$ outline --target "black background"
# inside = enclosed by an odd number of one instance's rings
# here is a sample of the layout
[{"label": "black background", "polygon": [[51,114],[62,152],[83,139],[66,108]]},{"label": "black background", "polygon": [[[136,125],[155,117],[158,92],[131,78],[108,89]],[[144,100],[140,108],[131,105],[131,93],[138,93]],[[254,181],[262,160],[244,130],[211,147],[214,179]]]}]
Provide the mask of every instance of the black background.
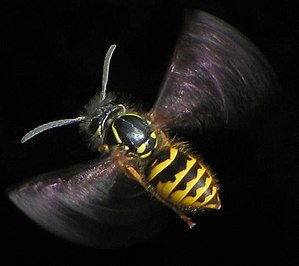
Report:
[{"label": "black background", "polygon": [[[3,29],[1,51],[4,55],[0,113],[1,159],[1,225],[2,260],[9,259],[4,265],[129,265],[133,263],[175,265],[221,265],[225,263],[236,265],[264,265],[271,262],[283,265],[299,265],[298,160],[298,86],[299,10],[295,0],[278,2],[232,1],[89,1],[73,0],[69,1],[4,1],[2,8]],[[137,102],[141,101],[147,109],[153,104],[182,21],[182,10],[187,7],[204,10],[223,19],[237,28],[257,45],[269,60],[279,77],[283,90],[275,109],[267,117],[263,124],[254,126],[254,133],[233,136],[220,143],[212,144],[206,155],[223,185],[223,208],[218,212],[205,215],[199,219],[197,229],[191,232],[180,220],[171,225],[162,233],[153,239],[133,247],[104,250],[87,248],[67,242],[48,233],[27,219],[7,198],[5,190],[8,186],[37,174],[86,160],[92,157],[79,138],[76,126],[50,131],[23,145],[19,144],[21,137],[29,130],[43,123],[63,118],[75,117],[82,108],[100,87],[102,63],[107,49],[112,43],[118,44],[112,62],[108,88],[133,95]]]}]

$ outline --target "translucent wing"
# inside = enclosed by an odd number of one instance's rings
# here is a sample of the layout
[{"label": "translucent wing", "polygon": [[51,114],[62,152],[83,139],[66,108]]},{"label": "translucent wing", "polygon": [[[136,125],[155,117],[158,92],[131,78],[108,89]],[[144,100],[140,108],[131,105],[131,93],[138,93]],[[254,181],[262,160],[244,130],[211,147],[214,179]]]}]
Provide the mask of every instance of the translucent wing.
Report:
[{"label": "translucent wing", "polygon": [[151,237],[160,231],[166,225],[165,215],[161,210],[162,206],[150,198],[139,185],[122,174],[115,159],[107,157],[96,161],[52,172],[38,176],[26,183],[9,190],[9,198],[28,216],[43,227],[52,232],[69,240],[89,246],[102,247],[113,247],[129,245]]},{"label": "translucent wing", "polygon": [[202,11],[187,11],[186,20],[180,36],[176,45],[172,59],[168,68],[157,99],[151,112],[152,118],[162,124],[162,126],[170,127],[178,132],[186,132],[186,129],[196,129],[203,133],[214,130],[220,127],[232,127],[235,123],[239,126],[245,121],[249,121],[256,111],[265,106],[271,99],[278,89],[278,83],[275,75],[271,67],[258,49],[244,36],[231,26],[219,19]]}]

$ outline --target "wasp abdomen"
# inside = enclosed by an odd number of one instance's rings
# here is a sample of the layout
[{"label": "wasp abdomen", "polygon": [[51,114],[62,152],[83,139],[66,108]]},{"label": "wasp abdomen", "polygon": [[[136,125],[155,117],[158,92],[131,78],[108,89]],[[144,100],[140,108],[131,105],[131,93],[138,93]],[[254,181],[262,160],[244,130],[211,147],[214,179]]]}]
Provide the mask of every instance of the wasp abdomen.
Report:
[{"label": "wasp abdomen", "polygon": [[207,166],[205,165],[195,156],[188,152],[184,152],[175,147],[171,146],[163,149],[156,155],[152,163],[147,168],[146,173],[146,177],[149,184],[162,198],[174,205],[183,207],[200,208],[206,208],[219,209],[221,205],[218,193],[218,186],[215,179]]}]

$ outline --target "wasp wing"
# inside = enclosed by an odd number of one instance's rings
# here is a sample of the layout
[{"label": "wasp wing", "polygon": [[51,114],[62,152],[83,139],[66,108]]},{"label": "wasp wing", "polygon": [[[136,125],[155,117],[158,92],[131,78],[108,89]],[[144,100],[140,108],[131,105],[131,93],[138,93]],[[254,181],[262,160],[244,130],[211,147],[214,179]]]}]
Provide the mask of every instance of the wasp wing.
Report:
[{"label": "wasp wing", "polygon": [[89,246],[102,247],[113,247],[130,245],[151,237],[160,231],[166,224],[160,204],[153,200],[149,200],[147,193],[134,181],[123,175],[114,157],[107,157],[85,164],[79,165],[37,176],[30,181],[10,189],[8,193],[10,198],[26,215],[46,229],[69,240]]},{"label": "wasp wing", "polygon": [[227,128],[236,125],[240,126],[245,120],[250,121],[256,111],[266,105],[279,88],[277,80],[273,70],[260,51],[244,36],[237,30],[220,19],[201,11],[187,11],[184,25],[173,55],[160,89],[159,95],[150,113],[153,119],[165,127],[169,127],[178,132],[186,132],[186,129],[196,129],[203,133],[214,130],[222,126]]}]

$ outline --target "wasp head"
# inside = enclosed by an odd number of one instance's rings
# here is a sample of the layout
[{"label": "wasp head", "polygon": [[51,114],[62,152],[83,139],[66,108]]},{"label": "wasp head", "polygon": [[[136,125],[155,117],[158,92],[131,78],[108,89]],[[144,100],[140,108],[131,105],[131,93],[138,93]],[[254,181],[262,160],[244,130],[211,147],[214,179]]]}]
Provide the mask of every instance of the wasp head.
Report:
[{"label": "wasp head", "polygon": [[85,111],[81,115],[86,118],[80,122],[79,127],[80,134],[82,135],[84,140],[87,142],[89,147],[93,150],[99,150],[104,143],[106,133],[111,124],[118,116],[126,111],[126,106],[115,101],[115,97],[111,94],[107,94],[104,100],[103,98],[102,100],[101,95],[96,95],[85,107]]}]

